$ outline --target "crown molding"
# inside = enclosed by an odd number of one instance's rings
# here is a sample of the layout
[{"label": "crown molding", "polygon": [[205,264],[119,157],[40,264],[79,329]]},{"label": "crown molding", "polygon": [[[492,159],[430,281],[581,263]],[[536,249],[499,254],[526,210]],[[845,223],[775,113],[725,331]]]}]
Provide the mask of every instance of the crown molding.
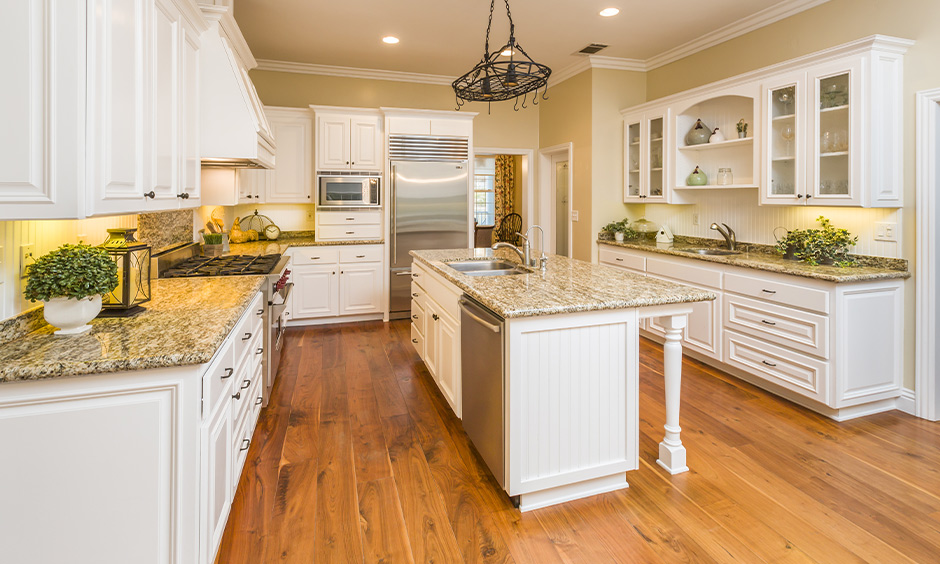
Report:
[{"label": "crown molding", "polygon": [[729,40],[766,26],[809,9],[828,2],[828,0],[791,0],[773,6],[699,37],[691,41],[656,55],[646,60],[646,70],[651,70],[671,63]]},{"label": "crown molding", "polygon": [[353,78],[409,82],[437,85],[451,85],[456,78],[448,76],[376,69],[368,69],[296,62],[258,59],[258,65],[255,69],[260,70]]},{"label": "crown molding", "polygon": [[571,65],[553,73],[549,78],[548,86],[550,87],[555,86],[591,68],[591,62],[589,57],[584,57],[583,59]]},{"label": "crown molding", "polygon": [[588,56],[590,64],[590,68],[595,68],[617,70],[644,72],[648,70],[647,62],[639,59],[632,59],[593,55]]}]

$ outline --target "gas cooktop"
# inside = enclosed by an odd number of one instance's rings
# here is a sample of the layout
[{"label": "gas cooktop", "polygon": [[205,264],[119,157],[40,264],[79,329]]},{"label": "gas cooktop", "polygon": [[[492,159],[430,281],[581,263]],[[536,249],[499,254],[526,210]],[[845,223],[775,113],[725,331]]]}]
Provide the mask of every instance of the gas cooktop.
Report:
[{"label": "gas cooktop", "polygon": [[160,273],[160,278],[244,275],[265,275],[273,272],[281,257],[280,253],[268,255],[234,255],[211,257],[197,256],[183,261]]}]

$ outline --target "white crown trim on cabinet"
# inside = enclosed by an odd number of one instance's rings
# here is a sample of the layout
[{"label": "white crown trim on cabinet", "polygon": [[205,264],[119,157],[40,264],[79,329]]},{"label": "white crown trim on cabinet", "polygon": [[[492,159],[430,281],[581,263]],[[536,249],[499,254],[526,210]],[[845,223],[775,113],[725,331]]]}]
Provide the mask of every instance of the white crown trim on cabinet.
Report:
[{"label": "white crown trim on cabinet", "polygon": [[451,85],[456,77],[439,75],[375,69],[370,69],[295,62],[263,59],[258,59],[258,70],[295,73],[353,78],[383,80],[420,83],[438,85]]}]

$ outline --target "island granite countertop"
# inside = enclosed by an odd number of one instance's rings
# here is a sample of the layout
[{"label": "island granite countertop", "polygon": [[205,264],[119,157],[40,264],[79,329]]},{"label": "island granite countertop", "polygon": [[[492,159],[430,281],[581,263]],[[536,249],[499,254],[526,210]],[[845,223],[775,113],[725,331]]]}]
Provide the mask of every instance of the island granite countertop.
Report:
[{"label": "island granite countertop", "polygon": [[82,335],[58,336],[53,334],[54,328],[42,321],[41,306],[0,323],[0,383],[24,380],[38,380],[81,375],[200,364],[209,362],[264,283],[265,276],[233,276],[225,277],[158,279],[152,280],[152,300],[144,304],[147,309],[136,316],[125,318],[100,318],[91,321],[92,330]]},{"label": "island granite countertop", "polygon": [[649,278],[623,271],[610,266],[598,265],[558,255],[550,255],[545,273],[533,269],[532,273],[508,276],[468,276],[449,267],[445,263],[458,261],[498,259],[519,263],[518,257],[509,250],[470,249],[410,251],[413,257],[504,318],[525,317],[613,309],[619,309],[712,300],[717,298],[715,294],[687,286]]},{"label": "island granite countertop", "polygon": [[654,241],[630,240],[619,242],[609,239],[598,238],[596,243],[630,249],[669,255],[753,269],[780,273],[838,283],[854,282],[883,279],[905,279],[911,277],[906,260],[880,257],[856,256],[857,266],[844,267],[820,265],[814,266],[804,262],[784,259],[769,246],[756,244],[738,243],[738,249],[746,249],[740,254],[723,256],[694,254],[681,249],[700,248],[719,248],[723,242],[711,239],[676,236],[673,243],[658,243]]}]

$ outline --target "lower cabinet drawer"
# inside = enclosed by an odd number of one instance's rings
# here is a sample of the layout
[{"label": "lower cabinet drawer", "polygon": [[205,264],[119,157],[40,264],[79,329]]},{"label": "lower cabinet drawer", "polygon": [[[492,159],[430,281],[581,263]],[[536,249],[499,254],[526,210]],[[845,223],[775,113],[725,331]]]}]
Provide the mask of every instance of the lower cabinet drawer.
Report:
[{"label": "lower cabinet drawer", "polygon": [[311,265],[330,264],[337,263],[339,259],[339,251],[334,247],[321,247],[316,246],[312,247],[297,247],[291,249],[292,261],[292,265],[298,266],[303,265]]},{"label": "lower cabinet drawer", "polygon": [[321,241],[338,240],[377,240],[382,238],[382,230],[380,225],[321,225],[318,230],[317,235],[317,239]]},{"label": "lower cabinet drawer", "polygon": [[231,339],[227,339],[202,378],[203,394],[203,417],[208,418],[214,413],[219,403],[223,403],[230,398],[235,369],[234,370],[233,345]]},{"label": "lower cabinet drawer", "polygon": [[250,436],[246,436],[249,421],[246,417],[239,425],[236,421],[233,436],[232,461],[233,474],[232,475],[232,498],[237,489],[244,464],[247,458],[248,449],[250,445]]},{"label": "lower cabinet drawer", "polygon": [[334,225],[355,225],[380,224],[382,217],[382,211],[357,211],[353,212],[343,211],[317,211],[317,221],[321,226]]},{"label": "lower cabinet drawer", "polygon": [[822,313],[829,313],[829,292],[819,289],[748,276],[729,273],[725,275],[724,286],[725,291],[739,294],[789,306],[801,308]]},{"label": "lower cabinet drawer", "polygon": [[422,334],[418,329],[414,323],[411,326],[411,341],[417,352],[419,356],[423,359],[425,358],[425,352],[424,348],[425,344],[424,338]]},{"label": "lower cabinet drawer", "polygon": [[728,364],[732,365],[806,397],[828,404],[829,396],[827,387],[829,367],[829,363],[807,357],[799,353],[769,344],[735,332],[725,330],[723,340],[724,361]]},{"label": "lower cabinet drawer", "polygon": [[247,434],[250,439],[259,418],[263,403],[263,369],[260,365],[256,370],[255,377],[252,381],[252,385],[250,389],[249,399],[250,403],[248,407],[250,411],[248,416],[249,422]]},{"label": "lower cabinet drawer", "polygon": [[826,359],[829,359],[829,317],[747,298],[729,293],[725,294],[723,319],[725,328],[737,331]]},{"label": "lower cabinet drawer", "polygon": [[599,245],[599,263],[620,267],[640,272],[644,272],[646,268],[646,258],[629,252],[613,248],[606,245]]},{"label": "lower cabinet drawer", "polygon": [[426,325],[425,317],[426,317],[422,301],[413,298],[411,302],[411,317],[412,325],[417,328],[419,333],[424,334]]},{"label": "lower cabinet drawer", "polygon": [[369,246],[353,246],[345,247],[340,249],[340,263],[347,263],[381,262],[383,258],[383,246],[371,245]]}]

